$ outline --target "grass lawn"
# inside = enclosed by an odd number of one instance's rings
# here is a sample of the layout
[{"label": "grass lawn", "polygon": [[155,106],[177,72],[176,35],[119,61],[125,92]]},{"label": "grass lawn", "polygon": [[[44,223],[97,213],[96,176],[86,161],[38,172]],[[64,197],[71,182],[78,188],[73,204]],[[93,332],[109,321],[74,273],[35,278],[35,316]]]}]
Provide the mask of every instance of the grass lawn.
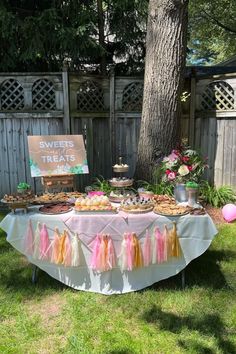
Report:
[{"label": "grass lawn", "polygon": [[236,223],[219,225],[219,232],[208,251],[189,265],[186,270],[186,289],[182,291],[180,275],[156,284],[142,291],[121,295],[108,296],[91,293],[76,291],[61,284],[41,271],[37,285],[31,284],[31,269],[24,257],[16,251],[6,242],[4,233],[0,231],[0,353],[15,353],[19,354],[48,353],[112,353],[116,354],[135,353],[161,353],[165,354],[186,353],[227,353],[231,354],[236,353]]}]

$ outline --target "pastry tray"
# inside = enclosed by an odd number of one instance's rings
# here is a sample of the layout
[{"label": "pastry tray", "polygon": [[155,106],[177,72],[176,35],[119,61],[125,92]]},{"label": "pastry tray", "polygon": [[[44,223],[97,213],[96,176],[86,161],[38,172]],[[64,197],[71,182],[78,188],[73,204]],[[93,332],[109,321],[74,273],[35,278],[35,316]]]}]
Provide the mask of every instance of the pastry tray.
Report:
[{"label": "pastry tray", "polygon": [[155,209],[153,210],[155,214],[157,214],[161,216],[170,217],[177,217],[184,216],[190,213],[188,212],[190,211],[183,212],[185,213],[174,214],[160,213],[162,212],[155,211]]},{"label": "pastry tray", "polygon": [[94,214],[92,215],[97,214],[117,214],[118,212],[116,208],[115,209],[107,210],[79,210],[75,208],[73,208],[74,211],[79,214]]},{"label": "pastry tray", "polygon": [[6,201],[3,199],[1,199],[1,203],[7,204],[8,206],[15,205],[27,205],[32,204],[33,200],[34,199],[24,200],[18,201],[20,200],[14,201]]},{"label": "pastry tray", "polygon": [[73,210],[73,208],[68,209],[67,211],[55,212],[46,212],[39,210],[42,208],[39,208],[38,212],[45,215],[53,215],[64,214],[69,212]]},{"label": "pastry tray", "polygon": [[118,167],[113,166],[113,171],[116,172],[120,173],[127,172],[128,172],[129,168],[129,166],[123,167],[122,166]]},{"label": "pastry tray", "polygon": [[153,211],[153,207],[149,207],[151,208],[143,209],[144,210],[138,209],[128,210],[121,208],[120,207],[120,211],[130,214],[143,214],[148,213],[152,211]]}]

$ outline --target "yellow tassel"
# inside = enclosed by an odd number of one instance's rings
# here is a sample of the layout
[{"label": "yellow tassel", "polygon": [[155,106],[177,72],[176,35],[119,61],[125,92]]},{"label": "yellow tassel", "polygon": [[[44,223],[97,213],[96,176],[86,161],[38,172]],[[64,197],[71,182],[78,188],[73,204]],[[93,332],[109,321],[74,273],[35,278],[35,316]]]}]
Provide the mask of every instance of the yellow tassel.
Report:
[{"label": "yellow tassel", "polygon": [[142,267],[143,265],[143,260],[141,247],[138,239],[135,233],[132,233],[132,242],[134,249],[134,267]]},{"label": "yellow tassel", "polygon": [[168,244],[170,245],[170,257],[180,257],[182,253],[181,247],[180,246],[179,239],[177,233],[176,224],[174,221],[172,230],[170,231],[169,240],[170,240]]},{"label": "yellow tassel", "polygon": [[62,263],[63,263],[64,259],[65,251],[65,242],[67,235],[65,230],[64,232],[61,236],[59,242],[59,251],[57,259],[57,264]]}]

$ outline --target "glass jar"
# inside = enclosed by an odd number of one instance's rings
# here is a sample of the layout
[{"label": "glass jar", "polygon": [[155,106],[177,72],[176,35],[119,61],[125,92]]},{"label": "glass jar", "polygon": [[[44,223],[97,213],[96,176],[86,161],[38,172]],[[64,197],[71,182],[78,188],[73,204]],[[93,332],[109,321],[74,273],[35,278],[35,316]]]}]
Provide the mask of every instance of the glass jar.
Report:
[{"label": "glass jar", "polygon": [[187,187],[186,190],[187,190],[188,200],[188,205],[192,207],[196,206],[197,202],[198,202],[198,198],[199,190],[198,188],[193,188]]},{"label": "glass jar", "polygon": [[176,184],[176,186],[174,188],[174,196],[177,203],[186,202],[187,202],[188,198],[185,184]]}]

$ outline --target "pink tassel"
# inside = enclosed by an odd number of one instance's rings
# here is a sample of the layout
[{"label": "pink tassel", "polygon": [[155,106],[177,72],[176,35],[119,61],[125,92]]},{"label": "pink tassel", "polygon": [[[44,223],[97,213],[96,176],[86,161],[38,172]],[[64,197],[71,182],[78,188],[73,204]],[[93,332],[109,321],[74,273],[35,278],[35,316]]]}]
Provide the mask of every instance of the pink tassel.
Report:
[{"label": "pink tassel", "polygon": [[107,261],[108,269],[111,269],[115,267],[116,265],[115,252],[112,239],[109,235],[108,238],[108,242],[107,249],[108,247],[107,256]]},{"label": "pink tassel", "polygon": [[156,237],[156,229],[155,229],[153,234],[152,235],[151,242],[152,258],[152,264],[156,264],[157,262],[157,256],[156,251],[157,247],[156,242],[157,244]]},{"label": "pink tassel", "polygon": [[54,233],[54,238],[52,243],[52,247],[51,262],[57,264],[58,257],[60,245],[60,233],[58,229],[59,228],[55,228]]},{"label": "pink tassel", "polygon": [[151,263],[151,242],[150,235],[148,230],[146,230],[146,236],[144,242],[144,250],[143,254],[144,260],[144,266],[149,266]]},{"label": "pink tassel", "polygon": [[23,247],[25,254],[29,255],[33,255],[34,249],[34,235],[31,221],[29,218],[29,220],[26,233],[25,235]]},{"label": "pink tassel", "polygon": [[97,234],[94,244],[93,248],[92,257],[90,264],[90,266],[93,270],[97,270],[97,266],[99,251],[100,246],[101,242],[101,238],[99,234]]},{"label": "pink tassel", "polygon": [[106,238],[107,237],[106,235],[102,235],[99,249],[97,261],[96,268],[98,270],[101,272],[106,271]]},{"label": "pink tassel", "polygon": [[163,236],[158,228],[155,229],[156,247],[156,260],[158,264],[163,263],[164,261],[164,240]]},{"label": "pink tassel", "polygon": [[50,244],[48,232],[47,228],[45,224],[44,223],[40,232],[40,259],[44,260],[48,260],[49,258],[49,252]]},{"label": "pink tassel", "polygon": [[67,231],[65,230],[66,237],[65,242],[65,256],[63,262],[64,266],[71,266],[72,256],[72,250],[70,237]]}]

